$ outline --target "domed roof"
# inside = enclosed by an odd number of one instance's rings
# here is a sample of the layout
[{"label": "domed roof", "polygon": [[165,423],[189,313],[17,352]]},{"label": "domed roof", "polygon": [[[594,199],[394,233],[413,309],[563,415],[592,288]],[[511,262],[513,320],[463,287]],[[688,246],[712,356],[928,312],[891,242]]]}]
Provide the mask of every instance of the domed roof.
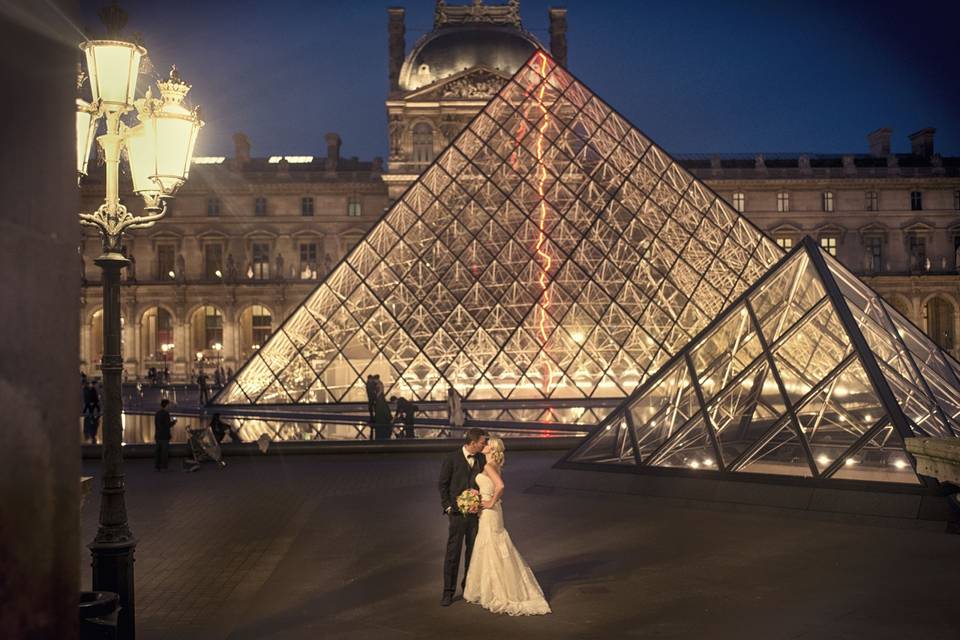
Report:
[{"label": "domed roof", "polygon": [[401,89],[408,91],[417,89],[470,68],[482,65],[500,71],[509,76],[514,74],[541,45],[530,34],[510,26],[476,24],[467,26],[443,27],[428,34],[416,44],[404,61],[399,80]]}]

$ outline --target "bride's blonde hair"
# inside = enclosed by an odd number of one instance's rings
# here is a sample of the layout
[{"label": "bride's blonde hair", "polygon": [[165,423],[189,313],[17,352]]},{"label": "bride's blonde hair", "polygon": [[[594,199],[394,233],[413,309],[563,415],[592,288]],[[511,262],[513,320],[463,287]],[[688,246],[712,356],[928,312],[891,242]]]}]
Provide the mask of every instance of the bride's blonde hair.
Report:
[{"label": "bride's blonde hair", "polygon": [[505,447],[502,439],[495,437],[489,437],[487,443],[491,448],[489,459],[496,463],[499,467],[503,467],[505,463]]}]

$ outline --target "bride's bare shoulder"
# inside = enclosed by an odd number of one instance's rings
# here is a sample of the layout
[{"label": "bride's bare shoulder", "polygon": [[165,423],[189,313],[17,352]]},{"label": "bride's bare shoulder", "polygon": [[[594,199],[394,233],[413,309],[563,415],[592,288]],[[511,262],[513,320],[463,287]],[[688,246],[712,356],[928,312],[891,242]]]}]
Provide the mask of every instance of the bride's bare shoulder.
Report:
[{"label": "bride's bare shoulder", "polygon": [[503,484],[502,476],[499,469],[497,468],[495,464],[487,463],[484,467],[483,472],[492,480],[496,483]]}]

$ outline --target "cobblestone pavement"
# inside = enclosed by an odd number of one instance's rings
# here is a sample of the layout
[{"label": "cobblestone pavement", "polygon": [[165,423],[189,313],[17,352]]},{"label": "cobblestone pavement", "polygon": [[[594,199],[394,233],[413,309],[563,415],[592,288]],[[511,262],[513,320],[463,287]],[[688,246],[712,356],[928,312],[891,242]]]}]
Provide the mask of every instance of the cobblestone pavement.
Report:
[{"label": "cobblestone pavement", "polygon": [[[130,524],[139,541],[136,564],[138,638],[324,639],[463,638],[641,638],[955,639],[960,636],[960,619],[956,614],[956,578],[960,573],[960,537],[927,530],[894,528],[710,507],[685,506],[613,495],[547,495],[522,491],[559,456],[559,452],[508,453],[506,523],[516,544],[537,573],[555,613],[542,618],[499,617],[460,600],[448,609],[439,607],[442,554],[446,531],[436,491],[438,454],[394,454],[255,457],[232,460],[222,472],[207,466],[198,473],[153,472],[150,460],[127,461]],[[90,542],[95,532],[99,496],[91,494],[83,514],[83,542]],[[84,548],[83,587],[90,585],[89,554]],[[98,464],[87,461],[84,472],[96,475]]]}]

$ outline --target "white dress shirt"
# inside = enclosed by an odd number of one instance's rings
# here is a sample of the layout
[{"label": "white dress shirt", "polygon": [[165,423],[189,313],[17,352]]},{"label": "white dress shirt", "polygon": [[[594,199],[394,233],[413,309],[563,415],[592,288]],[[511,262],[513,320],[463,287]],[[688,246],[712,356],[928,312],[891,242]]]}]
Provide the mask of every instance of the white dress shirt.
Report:
[{"label": "white dress shirt", "polygon": [[[462,449],[465,459],[469,467],[473,468],[475,466],[476,458],[476,454],[471,454],[467,448],[463,445]],[[470,456],[473,456],[473,460],[471,460]]]}]

